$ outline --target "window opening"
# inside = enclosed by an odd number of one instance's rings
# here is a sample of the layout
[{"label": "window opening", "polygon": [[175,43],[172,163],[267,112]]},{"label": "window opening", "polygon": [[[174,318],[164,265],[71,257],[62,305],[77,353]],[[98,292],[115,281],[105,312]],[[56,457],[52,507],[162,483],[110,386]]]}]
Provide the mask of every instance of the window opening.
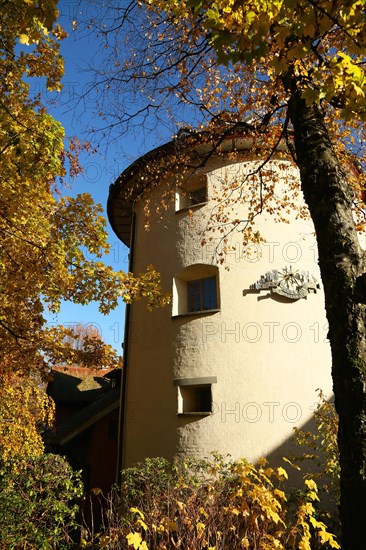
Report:
[{"label": "window opening", "polygon": [[202,205],[206,203],[208,199],[207,186],[207,175],[193,175],[189,177],[177,191],[176,200],[176,210],[178,211],[184,209],[189,208],[196,205]]},{"label": "window opening", "polygon": [[189,195],[189,206],[191,206],[207,202],[207,189],[206,185],[202,186],[202,187],[190,192]]},{"label": "window opening", "polygon": [[204,413],[208,414],[212,412],[212,399],[211,384],[207,384],[203,385],[197,385],[183,386],[179,388],[180,391],[181,401],[178,413]]},{"label": "window opening", "polygon": [[187,308],[188,312],[196,312],[217,309],[217,299],[216,276],[187,282]]}]

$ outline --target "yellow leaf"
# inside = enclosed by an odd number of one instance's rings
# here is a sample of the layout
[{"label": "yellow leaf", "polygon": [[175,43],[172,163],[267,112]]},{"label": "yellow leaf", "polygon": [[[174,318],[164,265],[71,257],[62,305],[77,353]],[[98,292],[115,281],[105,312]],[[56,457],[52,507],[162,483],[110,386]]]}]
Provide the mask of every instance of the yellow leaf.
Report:
[{"label": "yellow leaf", "polygon": [[278,467],[277,470],[278,477],[281,479],[281,478],[288,479],[288,475],[285,469],[281,467]]},{"label": "yellow leaf", "polygon": [[303,505],[303,510],[307,515],[311,516],[314,512],[315,511],[313,505],[309,502],[308,502]]},{"label": "yellow leaf", "polygon": [[279,497],[279,498],[283,500],[287,500],[286,497],[285,493],[279,489],[277,488],[273,490],[274,494],[275,495]]},{"label": "yellow leaf", "polygon": [[304,537],[303,538],[299,544],[299,550],[311,550],[311,547],[308,539]]},{"label": "yellow leaf", "polygon": [[315,529],[323,529],[325,527],[323,523],[318,521],[317,519],[312,516],[310,516],[309,520],[312,525]]},{"label": "yellow leaf", "polygon": [[310,490],[317,491],[317,486],[316,482],[312,479],[306,479],[305,482],[305,484]]},{"label": "yellow leaf", "polygon": [[25,34],[20,34],[19,39],[20,44],[22,44],[29,45],[30,41],[29,43],[29,37]]},{"label": "yellow leaf", "polygon": [[318,532],[318,535],[320,539],[322,544],[328,543],[332,548],[340,549],[341,548],[339,544],[334,540],[334,536],[330,533],[327,532],[323,530],[322,530]]},{"label": "yellow leaf", "polygon": [[131,506],[130,511],[137,514],[143,519],[145,519],[145,517],[142,511],[141,512],[138,508],[134,507],[132,507]]},{"label": "yellow leaf", "polygon": [[139,549],[142,539],[142,537],[140,533],[130,533],[126,536],[129,547],[130,546],[132,546],[137,550]]},{"label": "yellow leaf", "polygon": [[147,530],[147,526],[145,522],[141,519],[138,519],[136,523],[141,526],[144,530],[145,531]]},{"label": "yellow leaf", "polygon": [[197,531],[197,535],[200,539],[201,538],[205,529],[205,524],[201,523],[203,522],[198,522],[196,525]]},{"label": "yellow leaf", "polygon": [[298,470],[301,470],[301,468],[297,465],[292,462],[287,458],[286,457],[282,457],[283,460],[289,464],[294,468]]}]

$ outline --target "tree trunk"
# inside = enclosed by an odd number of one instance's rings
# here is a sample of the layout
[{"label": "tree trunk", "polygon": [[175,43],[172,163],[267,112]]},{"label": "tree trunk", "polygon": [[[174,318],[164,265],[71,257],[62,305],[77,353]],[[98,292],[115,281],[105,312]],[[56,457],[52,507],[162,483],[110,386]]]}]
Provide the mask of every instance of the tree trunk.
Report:
[{"label": "tree trunk", "polygon": [[332,354],[332,372],[336,407],[339,417],[339,432],[338,437],[341,468],[341,494],[340,511],[342,526],[342,550],[360,550],[366,547],[366,536],[364,530],[366,514],[366,331],[365,323],[366,283],[364,252],[360,247],[352,216],[352,191],[347,184],[347,177],[342,171],[333,147],[320,110],[316,105],[307,106],[295,91],[290,102],[289,113],[294,129],[295,148],[303,192],[315,226],[319,255],[319,262],[325,294],[325,304],[329,326],[329,337]]}]

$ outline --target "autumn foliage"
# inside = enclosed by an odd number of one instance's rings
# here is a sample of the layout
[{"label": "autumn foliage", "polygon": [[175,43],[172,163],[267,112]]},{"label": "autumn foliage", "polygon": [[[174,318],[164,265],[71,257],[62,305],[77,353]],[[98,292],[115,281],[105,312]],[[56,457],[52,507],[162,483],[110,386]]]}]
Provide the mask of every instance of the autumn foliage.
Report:
[{"label": "autumn foliage", "polygon": [[22,379],[15,375],[9,374],[0,378],[0,468],[5,466],[10,470],[17,472],[30,457],[38,457],[42,455],[44,450],[44,445],[42,437],[42,432],[51,427],[54,419],[54,403],[45,393],[37,379]]},{"label": "autumn foliage", "polygon": [[[51,501],[37,509],[36,497],[38,492],[50,493],[57,502],[64,490],[66,500],[73,498],[70,467],[61,459],[43,456],[42,432],[52,424],[54,406],[43,390],[51,366],[57,364],[79,364],[96,367],[119,367],[121,360],[114,349],[104,343],[98,335],[86,337],[79,349],[73,344],[77,336],[70,327],[47,325],[46,312],[57,313],[63,300],[85,305],[94,300],[99,302],[100,311],[106,314],[117,305],[120,298],[127,300],[144,297],[150,307],[166,302],[167,298],[162,296],[158,274],[151,268],[140,277],[115,270],[104,263],[102,258],[109,250],[106,228],[101,205],[95,204],[89,192],[67,197],[68,180],[82,171],[77,157],[81,148],[89,149],[89,145],[73,138],[68,145],[62,125],[48,114],[41,95],[30,91],[33,77],[48,90],[58,91],[62,88],[63,61],[60,55],[60,43],[67,35],[57,22],[57,0],[15,0],[1,3],[0,16],[0,279],[0,442],[1,524],[0,547],[15,548],[21,539],[11,538],[11,532],[23,533],[22,548],[49,548],[50,528],[55,539],[64,518],[61,504],[50,520],[54,526],[45,527],[52,513],[46,511]],[[51,474],[65,474],[56,488]],[[9,502],[15,503],[23,516],[17,517],[13,507],[10,512]],[[17,520],[24,521],[23,531],[15,529]],[[44,520],[38,539],[36,523]],[[35,529],[31,543],[30,538],[31,525]],[[45,477],[36,480],[39,470]],[[69,512],[74,519],[76,510]]]},{"label": "autumn foliage", "polygon": [[98,542],[100,548],[150,550],[154,549],[171,550],[178,548],[188,550],[204,549],[209,550],[245,549],[272,550],[276,548],[284,550],[312,550],[324,548],[340,548],[335,538],[328,530],[325,524],[317,518],[318,488],[313,480],[305,480],[304,489],[296,498],[286,491],[284,484],[288,476],[284,467],[271,468],[264,458],[257,467],[243,460],[231,462],[217,456],[211,460],[189,461],[173,466],[163,459],[148,459],[144,462],[124,471],[121,490],[105,501],[104,528],[98,533],[84,539],[84,546],[89,547]]},{"label": "autumn foliage", "polygon": [[[97,301],[102,312],[107,313],[116,306],[120,297],[128,301],[144,295],[151,306],[162,302],[158,276],[152,268],[140,278],[113,269],[102,262],[102,257],[109,249],[102,208],[94,202],[89,192],[68,197],[63,182],[67,181],[66,166],[71,166],[71,176],[80,170],[77,157],[79,147],[77,139],[67,148],[63,128],[46,110],[40,95],[30,93],[31,77],[44,78],[47,90],[60,90],[62,85],[63,61],[59,53],[59,43],[66,35],[57,22],[58,11],[54,0],[38,2],[19,0],[5,3],[0,14],[1,39],[0,74],[0,155],[1,177],[0,206],[0,272],[2,289],[0,300],[0,340],[1,360],[0,373],[27,374],[32,371],[46,372],[50,365],[71,359],[71,350],[67,348],[67,337],[71,332],[63,327],[51,327],[46,324],[44,311],[57,312],[63,299],[86,305],[93,300]],[[78,360],[84,360],[80,352]],[[86,362],[91,362],[90,353]]]},{"label": "autumn foliage", "polygon": [[0,548],[6,550],[11,549],[36,550],[69,549],[73,547],[72,535],[77,527],[77,517],[83,490],[80,472],[74,472],[64,457],[50,454],[30,457],[17,472],[3,466],[0,471]]}]

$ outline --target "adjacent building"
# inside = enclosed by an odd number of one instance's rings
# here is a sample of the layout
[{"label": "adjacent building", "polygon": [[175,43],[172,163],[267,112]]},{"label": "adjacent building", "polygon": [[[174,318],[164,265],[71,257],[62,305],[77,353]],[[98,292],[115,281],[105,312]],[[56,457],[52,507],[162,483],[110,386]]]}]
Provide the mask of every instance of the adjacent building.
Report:
[{"label": "adjacent building", "polygon": [[102,369],[95,369],[73,366],[59,366],[52,369],[51,374],[52,378],[47,387],[47,392],[54,400],[56,409],[55,430],[49,442],[52,450],[66,456],[76,470],[82,469],[85,487],[88,491],[97,487],[107,495],[116,479],[116,473],[118,450],[118,428],[120,397],[120,370]]}]

